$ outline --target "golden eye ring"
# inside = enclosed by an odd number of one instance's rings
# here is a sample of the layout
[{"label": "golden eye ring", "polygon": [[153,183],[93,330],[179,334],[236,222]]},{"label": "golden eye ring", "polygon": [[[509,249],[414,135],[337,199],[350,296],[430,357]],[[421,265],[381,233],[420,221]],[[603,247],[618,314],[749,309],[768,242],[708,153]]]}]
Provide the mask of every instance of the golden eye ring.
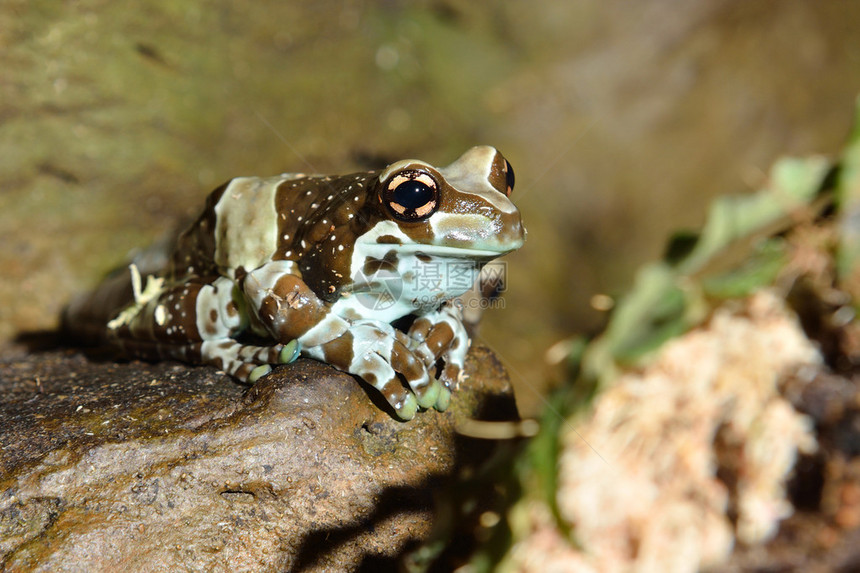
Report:
[{"label": "golden eye ring", "polygon": [[437,210],[439,205],[439,185],[427,172],[415,169],[407,169],[397,173],[390,178],[383,189],[382,200],[393,217],[399,220],[409,222],[422,220],[427,218]]}]

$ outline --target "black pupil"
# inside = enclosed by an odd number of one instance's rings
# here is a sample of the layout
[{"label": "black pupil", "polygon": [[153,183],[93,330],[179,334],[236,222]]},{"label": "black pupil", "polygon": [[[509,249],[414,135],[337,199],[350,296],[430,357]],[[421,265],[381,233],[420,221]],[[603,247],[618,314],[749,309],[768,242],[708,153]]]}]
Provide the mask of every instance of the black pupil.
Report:
[{"label": "black pupil", "polygon": [[509,162],[505,161],[506,171],[506,184],[509,194],[513,190],[515,181],[515,177],[513,169]]},{"label": "black pupil", "polygon": [[393,196],[394,201],[405,208],[415,210],[425,205],[433,200],[434,194],[433,190],[427,185],[417,180],[411,180],[400,184],[394,191]]}]

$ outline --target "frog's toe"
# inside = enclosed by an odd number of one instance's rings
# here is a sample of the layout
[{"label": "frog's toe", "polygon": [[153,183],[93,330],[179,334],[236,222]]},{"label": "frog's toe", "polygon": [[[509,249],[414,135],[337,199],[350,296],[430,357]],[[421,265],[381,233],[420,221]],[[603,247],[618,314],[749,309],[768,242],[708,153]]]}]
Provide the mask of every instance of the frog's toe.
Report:
[{"label": "frog's toe", "polygon": [[439,384],[440,389],[434,408],[440,412],[445,411],[449,407],[451,398],[451,390],[443,385]]},{"label": "frog's toe", "polygon": [[438,354],[433,350],[429,348],[426,342],[421,342],[411,350],[425,365],[425,367],[430,368],[435,364],[441,354]]},{"label": "frog's toe", "polygon": [[435,402],[438,391],[435,387],[435,382],[428,372],[423,362],[419,359],[404,345],[397,339],[392,346],[390,358],[390,364],[395,371],[401,374],[408,385],[415,394],[418,405],[423,408],[430,408]]},{"label": "frog's toe", "polygon": [[268,374],[272,371],[272,367],[268,364],[264,364],[258,366],[252,370],[248,376],[247,381],[251,383],[254,383],[262,377]]},{"label": "frog's toe", "polygon": [[410,348],[414,350],[416,348],[425,341],[433,326],[432,322],[426,318],[423,317],[416,319],[409,331],[408,336],[410,340]]},{"label": "frog's toe", "polygon": [[416,321],[409,333],[412,341],[411,349],[425,364],[429,369],[439,358],[452,354],[465,353],[468,347],[468,336],[464,328],[460,323],[449,319],[432,324],[425,317]]},{"label": "frog's toe", "polygon": [[418,402],[415,396],[402,385],[398,377],[394,376],[378,388],[383,396],[393,409],[398,417],[403,420],[411,420],[417,411],[418,407]]},{"label": "frog's toe", "polygon": [[405,421],[413,419],[418,409],[418,402],[413,394],[407,392],[402,401],[392,405],[399,418]]},{"label": "frog's toe", "polygon": [[283,364],[291,363],[297,359],[301,351],[300,344],[297,339],[295,339],[282,346],[279,352],[277,362]]},{"label": "frog's toe", "polygon": [[439,377],[440,382],[448,389],[455,389],[458,387],[462,374],[462,369],[460,365],[454,362],[447,361]]},{"label": "frog's toe", "polygon": [[429,408],[434,406],[437,402],[442,386],[442,385],[439,381],[431,379],[427,384],[421,387],[413,387],[418,405],[422,408]]}]

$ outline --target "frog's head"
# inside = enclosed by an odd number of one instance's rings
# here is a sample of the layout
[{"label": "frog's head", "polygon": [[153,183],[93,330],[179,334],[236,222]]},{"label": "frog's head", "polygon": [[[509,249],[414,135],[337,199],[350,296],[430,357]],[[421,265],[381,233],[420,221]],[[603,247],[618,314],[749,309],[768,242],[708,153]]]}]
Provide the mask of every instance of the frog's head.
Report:
[{"label": "frog's head", "polygon": [[412,251],[488,260],[517,249],[523,244],[525,233],[519,212],[510,199],[514,184],[514,172],[507,160],[493,147],[480,146],[470,149],[449,166],[438,168],[418,160],[403,160],[390,165],[381,172],[376,182],[374,198],[379,215],[377,222],[356,242],[364,244],[398,245],[401,253]]},{"label": "frog's head", "polygon": [[345,286],[345,292],[388,295],[389,284],[385,284],[384,276],[396,276],[401,282],[403,306],[391,309],[391,316],[408,313],[408,308],[437,306],[440,302],[458,296],[470,288],[484,263],[522,246],[525,236],[520,214],[510,198],[514,185],[514,172],[507,160],[493,147],[479,146],[470,149],[449,166],[438,168],[420,160],[402,160],[388,166],[370,183],[364,210],[364,229],[356,234],[351,255],[351,276],[354,282]]}]

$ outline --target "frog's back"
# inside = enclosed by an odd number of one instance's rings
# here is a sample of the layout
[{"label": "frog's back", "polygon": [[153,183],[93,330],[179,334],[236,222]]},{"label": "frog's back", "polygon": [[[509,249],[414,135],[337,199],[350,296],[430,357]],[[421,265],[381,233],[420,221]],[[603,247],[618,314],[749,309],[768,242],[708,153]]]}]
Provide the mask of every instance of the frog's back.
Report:
[{"label": "frog's back", "polygon": [[327,233],[334,219],[342,225],[365,201],[365,184],[369,174],[356,174],[345,176],[308,176],[298,173],[287,173],[274,177],[236,177],[209,194],[204,209],[196,221],[180,236],[165,276],[175,280],[197,277],[204,279],[220,276],[235,278],[238,269],[248,272],[274,260],[298,260],[320,238],[315,235]]},{"label": "frog's back", "polygon": [[252,270],[271,260],[278,247],[278,215],[275,198],[284,182],[296,176],[290,175],[269,178],[249,177],[239,177],[232,179],[208,195],[205,207],[198,218],[178,239],[166,275],[171,280],[185,280],[197,278],[205,282],[224,275],[234,279],[237,269]]}]

